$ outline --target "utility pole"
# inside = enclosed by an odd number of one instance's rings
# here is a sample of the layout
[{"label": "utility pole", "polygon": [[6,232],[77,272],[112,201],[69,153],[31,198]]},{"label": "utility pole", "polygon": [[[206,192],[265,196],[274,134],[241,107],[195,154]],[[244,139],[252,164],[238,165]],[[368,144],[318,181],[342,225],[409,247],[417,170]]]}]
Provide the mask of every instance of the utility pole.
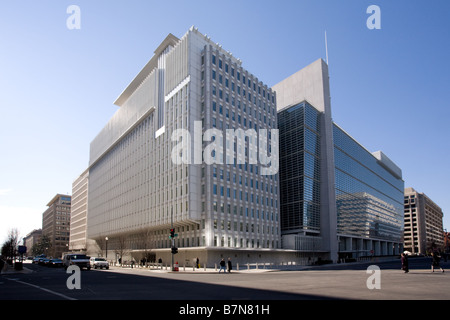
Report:
[{"label": "utility pole", "polygon": [[173,219],[173,210],[171,213],[171,228],[170,232],[171,242],[171,270],[174,271],[174,254],[173,250],[174,246],[174,236]]}]

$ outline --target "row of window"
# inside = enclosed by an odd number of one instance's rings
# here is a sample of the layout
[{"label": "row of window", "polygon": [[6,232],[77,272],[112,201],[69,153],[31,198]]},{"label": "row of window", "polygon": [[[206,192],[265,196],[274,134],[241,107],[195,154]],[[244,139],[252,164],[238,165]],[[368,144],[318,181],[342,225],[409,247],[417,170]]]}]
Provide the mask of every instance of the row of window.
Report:
[{"label": "row of window", "polygon": [[261,196],[257,194],[242,191],[242,190],[231,189],[230,187],[226,187],[215,184],[213,184],[213,195],[219,195],[223,197],[232,198],[235,200],[239,200],[254,203],[272,207],[277,207],[277,200],[272,198]]},{"label": "row of window", "polygon": [[[219,247],[252,248],[278,248],[278,241],[272,240],[264,240],[244,238],[232,237],[218,236],[214,236],[213,245],[216,247],[221,246]],[[206,246],[206,238],[207,237],[203,236],[201,242],[199,237],[195,238],[175,238],[175,246],[180,247],[187,247]],[[171,240],[156,240],[155,242],[157,248],[170,248],[172,244]]]},{"label": "row of window", "polygon": [[[211,90],[213,96],[218,96],[220,100],[224,100],[227,103],[231,103],[232,107],[237,107],[238,110],[241,110],[241,101],[239,97],[247,98],[249,103],[253,103],[254,106],[265,112],[269,115],[275,116],[275,108],[270,106],[268,103],[266,106],[266,102],[261,100],[254,96],[250,93],[247,94],[245,90],[242,90],[242,96],[241,91],[238,85],[237,90],[238,97],[236,98],[234,94],[234,86],[232,86],[231,92],[232,92],[231,96],[227,90],[223,90],[222,86],[217,86],[214,81],[212,85]],[[242,109],[245,113],[247,108],[246,103],[242,100]],[[201,90],[202,96],[204,95],[204,85]],[[251,106],[249,105],[248,107],[250,115],[251,110]]]},{"label": "row of window", "polygon": [[[212,176],[223,181],[232,182],[237,185],[237,184],[263,191],[273,194],[277,194],[277,186],[270,183],[270,181],[264,183],[264,179],[259,180],[260,177],[253,177],[251,174],[249,178],[245,175],[237,174],[220,168],[212,167]],[[258,174],[258,166],[251,164],[249,165],[250,169],[248,172]],[[244,164],[245,172],[247,168],[247,164]],[[202,178],[204,178],[204,171],[202,171]],[[242,164],[239,164],[240,169],[242,169]]]},{"label": "row of window", "polygon": [[[266,92],[266,88],[261,86],[255,79],[252,79],[248,74],[246,77],[246,74],[242,68],[237,69],[234,65],[232,65],[227,61],[224,62],[221,57],[216,57],[215,52],[211,56],[212,65],[225,72],[229,76],[236,81],[242,83],[242,85],[246,85],[248,89],[253,89],[254,93],[260,95],[270,101],[271,100],[274,104],[274,95],[270,93],[268,88]],[[203,66],[205,63],[205,59],[204,54],[201,59]]]},{"label": "row of window", "polygon": [[[251,223],[246,223],[234,221],[233,222],[229,221],[221,220],[220,223],[220,229],[225,230],[237,232],[247,232],[256,233],[260,234],[261,233],[266,234],[278,235],[278,228],[275,226],[262,225]],[[213,224],[214,229],[217,230],[219,227],[217,219],[214,219]],[[239,228],[237,227],[239,222]]]},{"label": "row of window", "polygon": [[212,206],[213,212],[218,212],[230,214],[232,213],[237,216],[238,212],[240,216],[244,216],[244,211],[246,217],[250,217],[260,219],[265,219],[268,221],[278,221],[278,214],[271,213],[267,211],[261,210],[261,211],[257,208],[250,208],[234,205],[222,203],[218,204],[218,201],[213,201]]}]

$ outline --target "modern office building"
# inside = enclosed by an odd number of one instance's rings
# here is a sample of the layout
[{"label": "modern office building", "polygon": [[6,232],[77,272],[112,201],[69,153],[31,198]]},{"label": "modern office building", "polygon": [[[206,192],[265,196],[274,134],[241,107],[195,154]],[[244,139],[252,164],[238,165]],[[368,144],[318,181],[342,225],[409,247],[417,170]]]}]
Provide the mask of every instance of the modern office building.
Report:
[{"label": "modern office building", "polygon": [[43,213],[42,228],[42,235],[49,236],[51,247],[46,250],[46,255],[54,257],[61,257],[63,253],[69,251],[70,222],[71,204],[71,195],[57,194],[52,199],[47,205],[48,209]]},{"label": "modern office building", "polygon": [[89,173],[86,169],[72,184],[72,197],[71,206],[70,231],[69,250],[73,252],[85,252],[87,249],[87,211],[88,181]]},{"label": "modern office building", "polygon": [[396,165],[381,151],[370,152],[336,124],[334,124],[335,164],[337,220],[337,230],[339,242],[339,258],[357,258],[362,256],[399,255],[403,246],[403,207],[402,203],[404,183],[401,169]]},{"label": "modern office building", "polygon": [[412,253],[419,254],[425,254],[431,251],[434,247],[439,250],[444,250],[443,210],[425,194],[417,192],[414,188],[409,187],[404,189],[404,249]]},{"label": "modern office building", "polygon": [[[252,262],[265,261],[281,248],[278,203],[278,161],[270,156],[276,155],[277,137],[269,130],[278,128],[274,91],[244,68],[241,61],[192,27],[180,40],[171,34],[159,45],[151,59],[114,103],[120,108],[92,142],[90,148],[88,194],[87,237],[97,241],[98,247],[94,254],[106,250],[102,244],[107,237],[109,259],[155,259],[162,258],[164,263],[170,262],[172,242],[169,231],[173,226],[177,235],[173,244],[179,249],[176,259],[188,265],[199,256],[201,264],[213,265],[223,258],[231,257],[234,262]],[[280,256],[287,252],[279,250]]]},{"label": "modern office building", "polygon": [[300,256],[316,259],[320,258],[335,261],[342,258],[357,258],[363,256],[397,254],[401,251],[403,221],[402,216],[403,182],[400,169],[381,152],[370,153],[354,139],[332,121],[329,84],[328,67],[323,60],[319,59],[273,87],[276,92],[280,138],[280,210],[283,247],[298,250]]},{"label": "modern office building", "polygon": [[[170,263],[172,246],[178,247],[177,261],[189,266],[198,257],[202,265],[212,266],[223,258],[231,257],[235,263],[282,262],[310,263],[320,258],[333,261],[343,258],[399,253],[401,248],[403,185],[400,169],[381,152],[370,153],[332,121],[328,66],[320,59],[270,88],[242,67],[241,61],[192,27],[182,38],[169,34],[155,51],[153,57],[115,101],[119,109],[91,143],[89,167],[73,184],[80,218],[71,221],[79,221],[80,240],[85,218],[87,229],[86,249],[90,255],[107,255],[109,260],[163,259],[163,263]],[[174,240],[168,238],[173,227],[177,235]],[[85,193],[87,187],[87,214]]]}]

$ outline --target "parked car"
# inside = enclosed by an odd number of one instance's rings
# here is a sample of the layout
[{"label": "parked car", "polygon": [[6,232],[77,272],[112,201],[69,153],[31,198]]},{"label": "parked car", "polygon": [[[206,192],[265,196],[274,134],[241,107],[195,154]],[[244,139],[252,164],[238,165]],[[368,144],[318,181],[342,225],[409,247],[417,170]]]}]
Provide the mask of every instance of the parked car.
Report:
[{"label": "parked car", "polygon": [[35,264],[35,263],[37,264],[39,263],[39,259],[42,259],[46,257],[46,255],[42,255],[44,254],[40,255],[39,255],[35,257],[34,258],[32,263]]},{"label": "parked car", "polygon": [[39,260],[39,264],[44,266],[48,265],[48,263],[50,259],[48,258],[40,258]]},{"label": "parked car", "polygon": [[63,262],[62,259],[51,259],[49,262],[49,266],[52,267],[61,267],[63,266]]},{"label": "parked car", "polygon": [[89,257],[84,254],[66,254],[63,259],[63,265],[65,269],[72,265],[76,265],[81,269],[85,268],[89,271],[91,267]]},{"label": "parked car", "polygon": [[105,258],[97,257],[91,257],[90,260],[90,266],[94,268],[94,269],[101,268],[109,269],[109,264],[106,260]]}]

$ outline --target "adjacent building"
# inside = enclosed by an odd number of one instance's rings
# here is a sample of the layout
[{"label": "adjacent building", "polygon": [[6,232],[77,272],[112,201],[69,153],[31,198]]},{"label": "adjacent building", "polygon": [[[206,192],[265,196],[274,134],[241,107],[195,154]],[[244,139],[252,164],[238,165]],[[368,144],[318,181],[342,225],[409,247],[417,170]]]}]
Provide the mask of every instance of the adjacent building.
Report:
[{"label": "adjacent building", "polygon": [[366,149],[347,133],[334,123],[335,162],[337,223],[337,228],[340,258],[358,258],[362,256],[399,255],[403,249],[403,206],[402,202],[404,185],[401,169],[394,163],[381,151],[371,152]]},{"label": "adjacent building", "polygon": [[439,250],[444,250],[443,210],[425,194],[417,192],[414,188],[409,187],[404,189],[404,249],[412,253],[419,254],[425,254],[435,248]]},{"label": "adjacent building", "polygon": [[63,253],[68,251],[70,231],[71,195],[57,194],[52,199],[47,205],[48,209],[43,213],[42,228],[42,235],[48,236],[51,244],[50,248],[45,248],[45,252],[48,256],[57,257],[61,257]]},{"label": "adjacent building", "polygon": [[298,250],[300,256],[310,259],[322,259],[334,261],[344,258],[358,258],[362,256],[398,254],[401,250],[403,221],[402,216],[403,183],[401,170],[382,152],[371,153],[332,121],[329,84],[328,65],[320,59],[272,87],[276,91],[280,137],[280,210],[283,247]]}]

